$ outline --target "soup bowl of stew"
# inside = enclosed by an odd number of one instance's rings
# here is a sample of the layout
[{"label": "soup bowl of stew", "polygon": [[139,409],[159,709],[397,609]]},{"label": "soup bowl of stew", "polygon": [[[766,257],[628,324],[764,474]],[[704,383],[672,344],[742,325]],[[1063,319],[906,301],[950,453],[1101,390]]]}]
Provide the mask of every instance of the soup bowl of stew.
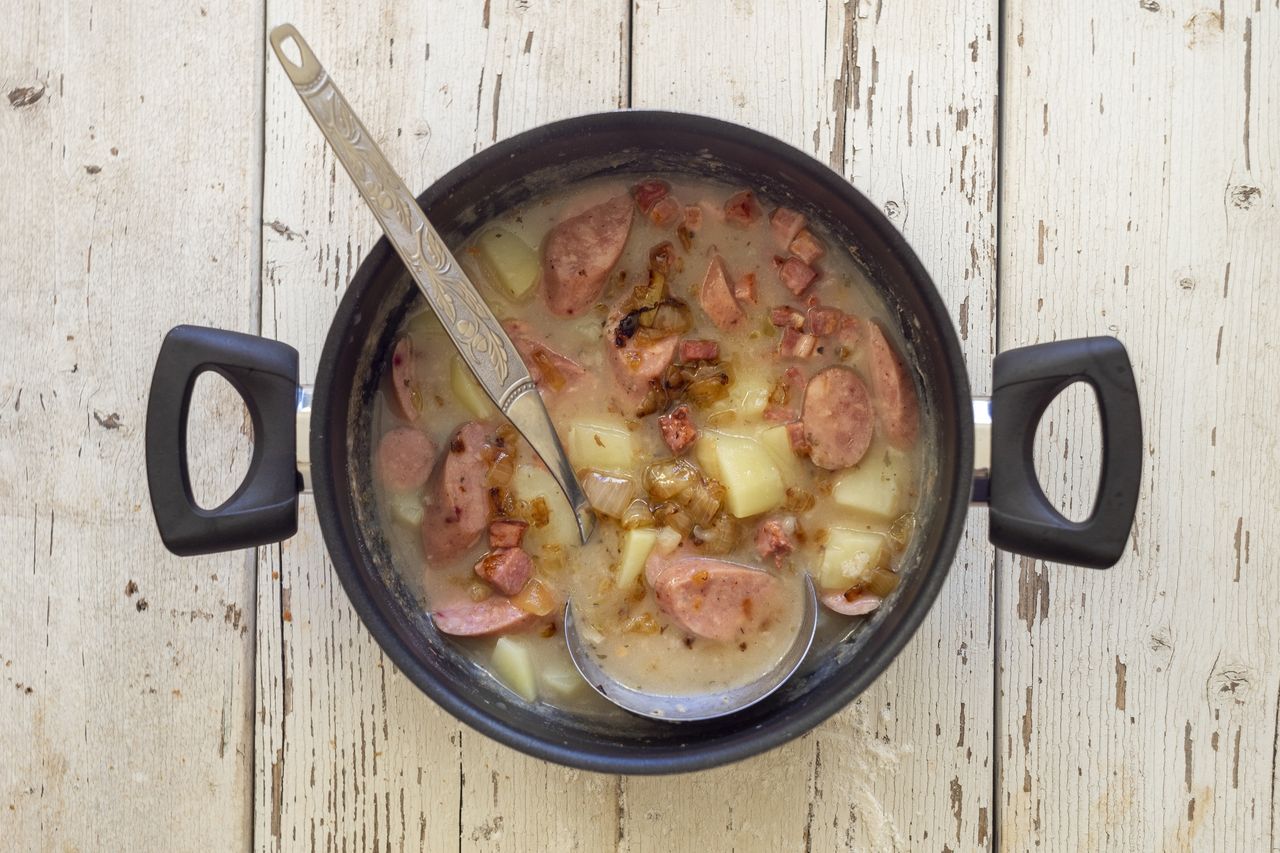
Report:
[{"label": "soup bowl of stew", "polygon": [[[838,174],[778,140],[733,124],[694,115],[628,110],[563,120],[514,136],[472,157],[429,187],[418,200],[502,323],[530,370],[597,517],[597,532],[585,546],[548,470],[486,398],[384,238],[364,258],[334,316],[313,386],[299,386],[297,353],[285,344],[221,330],[179,326],[162,344],[147,409],[147,461],[153,508],[165,544],[179,555],[251,547],[293,535],[299,490],[310,488],[331,559],[356,612],[393,662],[433,700],[469,726],[530,755],[599,772],[670,773],[711,767],[757,754],[803,734],[850,702],[885,669],[918,627],[947,577],[970,503],[989,504],[992,543],[1021,554],[1097,568],[1112,566],[1124,552],[1137,500],[1141,453],[1138,399],[1127,354],[1112,337],[1056,342],[998,355],[991,400],[973,399],[952,319],[922,264],[881,212]],[[677,722],[626,713],[604,700],[573,666],[562,638],[565,602],[598,662],[627,687],[676,697],[727,689],[752,681],[787,652],[798,624],[808,581],[822,603],[816,639],[802,666],[782,687],[750,707],[713,720]],[[1039,416],[1060,390],[1080,380],[1094,387],[1102,420],[1103,466],[1095,509],[1084,522],[1067,521],[1047,501],[1033,471],[1032,447]],[[254,421],[255,453],[243,485],[222,507],[201,510],[192,498],[185,458],[186,416],[195,377],[207,369],[223,374],[240,392]]]}]

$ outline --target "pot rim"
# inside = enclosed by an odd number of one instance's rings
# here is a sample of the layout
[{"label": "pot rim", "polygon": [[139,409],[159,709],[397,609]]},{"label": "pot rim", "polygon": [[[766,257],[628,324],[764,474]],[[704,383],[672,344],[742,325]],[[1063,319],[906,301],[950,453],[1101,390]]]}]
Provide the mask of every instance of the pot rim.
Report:
[{"label": "pot rim", "polygon": [[335,371],[364,291],[383,274],[384,264],[400,262],[383,235],[360,262],[334,315],[317,368],[311,426],[312,485],[318,522],[332,563],[356,613],[390,660],[427,696],[456,719],[490,738],[532,756],[588,771],[645,775],[687,772],[732,763],[772,749],[806,733],[848,705],[880,676],[920,627],[948,576],[968,512],[973,448],[971,394],[962,352],[948,309],[929,274],[907,242],[877,206],[838,173],[805,152],[763,132],[709,116],[661,110],[627,109],[584,114],[543,124],[502,140],[467,158],[434,181],[417,199],[424,208],[456,191],[473,176],[547,140],[590,133],[619,122],[681,127],[707,137],[728,137],[762,151],[812,180],[826,184],[863,218],[860,226],[869,230],[918,287],[917,295],[935,321],[949,374],[937,378],[950,380],[954,409],[937,413],[955,422],[954,472],[951,494],[940,498],[938,547],[930,560],[915,569],[927,573],[913,599],[897,605],[906,611],[901,621],[883,642],[867,649],[868,664],[824,695],[790,705],[780,718],[756,726],[751,736],[722,743],[588,752],[545,737],[538,737],[487,712],[483,703],[472,701],[417,660],[375,602],[356,567],[362,550],[346,529],[339,508],[339,486],[346,489],[347,473],[331,464],[330,411],[336,403],[344,424],[348,399],[335,400],[331,392]]}]

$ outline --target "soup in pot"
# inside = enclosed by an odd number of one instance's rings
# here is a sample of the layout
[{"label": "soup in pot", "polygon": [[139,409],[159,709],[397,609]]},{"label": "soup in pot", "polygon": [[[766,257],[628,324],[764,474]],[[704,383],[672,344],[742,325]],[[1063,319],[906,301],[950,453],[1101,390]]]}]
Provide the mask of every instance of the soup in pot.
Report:
[{"label": "soup in pot", "polygon": [[532,375],[600,523],[590,543],[581,545],[574,515],[543,463],[489,401],[429,308],[412,314],[398,334],[374,418],[376,503],[395,562],[440,630],[522,698],[583,712],[604,707],[568,659],[560,624],[566,600],[600,664],[634,689],[671,695],[703,693],[745,684],[772,667],[789,649],[802,618],[805,572],[819,589],[828,646],[878,607],[897,585],[900,562],[913,534],[921,465],[918,394],[885,306],[854,260],[819,225],[746,189],[674,175],[598,180],[549,193],[483,226],[456,254],[513,340]]}]

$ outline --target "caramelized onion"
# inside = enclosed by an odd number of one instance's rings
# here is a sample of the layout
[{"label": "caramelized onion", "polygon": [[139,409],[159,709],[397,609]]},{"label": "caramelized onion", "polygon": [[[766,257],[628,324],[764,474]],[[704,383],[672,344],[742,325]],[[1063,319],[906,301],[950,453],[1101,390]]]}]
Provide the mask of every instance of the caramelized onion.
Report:
[{"label": "caramelized onion", "polygon": [[630,505],[635,494],[635,482],[629,477],[608,474],[593,470],[587,472],[582,479],[582,487],[593,509],[603,515],[613,518],[621,518]]}]

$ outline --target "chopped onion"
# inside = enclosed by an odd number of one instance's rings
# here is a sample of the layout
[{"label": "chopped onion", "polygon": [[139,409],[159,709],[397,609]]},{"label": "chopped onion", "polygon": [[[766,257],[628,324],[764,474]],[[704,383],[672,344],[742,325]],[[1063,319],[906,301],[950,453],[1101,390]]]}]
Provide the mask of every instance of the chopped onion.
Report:
[{"label": "chopped onion", "polygon": [[888,531],[887,539],[895,551],[904,551],[914,531],[916,521],[914,513],[908,511],[893,522]]},{"label": "chopped onion", "polygon": [[551,613],[556,607],[555,595],[548,586],[535,577],[529,580],[521,591],[511,598],[512,603],[525,612],[538,616],[545,616]]},{"label": "chopped onion", "polygon": [[646,501],[636,497],[628,506],[620,518],[621,526],[625,529],[632,529],[644,527],[652,527],[654,523],[653,515]]},{"label": "chopped onion", "polygon": [[468,594],[471,600],[478,603],[487,599],[492,595],[492,590],[488,585],[479,580],[473,580],[468,586]]},{"label": "chopped onion", "polygon": [[513,454],[501,449],[497,454],[486,476],[486,484],[490,486],[506,487],[509,483],[514,472],[515,460]]},{"label": "chopped onion", "polygon": [[629,618],[622,624],[622,630],[627,633],[636,633],[648,635],[656,634],[659,630],[659,626],[657,622],[650,613],[644,612]]},{"label": "chopped onion", "polygon": [[683,507],[696,524],[703,525],[710,523],[720,509],[726,495],[724,487],[717,481],[700,478],[673,499]]},{"label": "chopped onion", "polygon": [[791,487],[786,489],[786,496],[784,507],[788,512],[804,512],[814,507],[816,503],[816,499],[813,494],[801,489]]},{"label": "chopped onion", "polygon": [[731,552],[738,544],[740,529],[735,519],[727,513],[719,513],[708,526],[695,526],[692,532],[692,538],[695,544],[708,554],[725,554]]},{"label": "chopped onion", "polygon": [[887,597],[899,584],[899,576],[890,570],[880,567],[875,567],[862,585],[863,592],[869,593],[882,599]]},{"label": "chopped onion", "polygon": [[658,501],[665,501],[682,492],[699,479],[698,470],[683,459],[672,458],[655,462],[647,467],[643,476],[643,485],[647,492]]},{"label": "chopped onion", "polygon": [[635,494],[635,482],[629,477],[607,474],[593,470],[587,472],[582,480],[582,487],[594,510],[606,516],[620,519],[628,509]]},{"label": "chopped onion", "polygon": [[672,528],[684,535],[690,534],[694,526],[694,520],[683,507],[671,502],[666,502],[653,509],[655,520]]}]

